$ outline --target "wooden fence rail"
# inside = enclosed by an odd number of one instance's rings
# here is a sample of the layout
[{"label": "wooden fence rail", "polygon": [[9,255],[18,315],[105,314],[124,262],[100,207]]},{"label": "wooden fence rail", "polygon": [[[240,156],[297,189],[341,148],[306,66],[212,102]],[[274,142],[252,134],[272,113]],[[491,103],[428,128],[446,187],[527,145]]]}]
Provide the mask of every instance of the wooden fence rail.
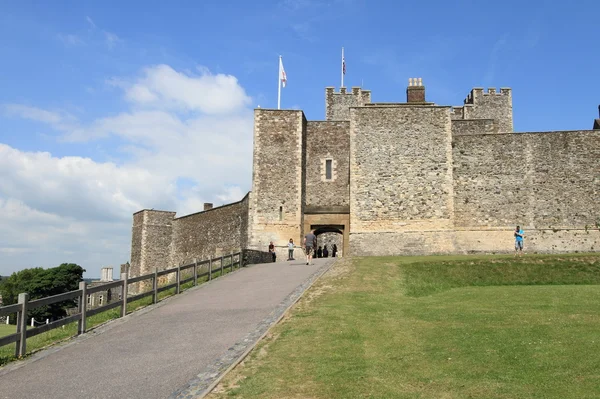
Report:
[{"label": "wooden fence rail", "polygon": [[[180,294],[182,285],[192,281],[195,287],[199,278],[207,276],[209,281],[213,279],[215,262],[219,262],[220,277],[228,267],[232,271],[243,266],[242,252],[232,253],[232,254],[202,261],[195,260],[190,264],[160,271],[156,270],[150,274],[129,278],[127,273],[121,273],[121,280],[92,287],[88,287],[86,282],[80,282],[78,290],[30,301],[28,292],[19,294],[17,304],[0,307],[0,316],[8,316],[16,313],[17,317],[16,333],[0,337],[0,347],[16,342],[15,357],[23,357],[26,353],[26,342],[28,338],[73,322],[78,321],[77,334],[82,334],[86,332],[86,318],[117,307],[121,307],[121,318],[127,314],[127,303],[149,296],[153,296],[153,303],[158,303],[158,293],[175,287],[175,294]],[[78,303],[78,313],[35,328],[27,329],[27,315],[29,311],[38,307],[65,301],[75,299]],[[107,290],[121,286],[122,292],[121,299],[93,309],[87,310],[87,295]],[[152,280],[152,290],[134,295],[128,295],[128,289],[130,284],[138,283],[147,280]],[[167,275],[175,272],[175,283],[159,287],[158,283],[159,277]],[[189,270],[193,268],[191,277],[182,278],[182,272]],[[208,265],[208,271],[198,274],[199,268],[204,265]],[[230,261],[225,265],[225,259]]]}]

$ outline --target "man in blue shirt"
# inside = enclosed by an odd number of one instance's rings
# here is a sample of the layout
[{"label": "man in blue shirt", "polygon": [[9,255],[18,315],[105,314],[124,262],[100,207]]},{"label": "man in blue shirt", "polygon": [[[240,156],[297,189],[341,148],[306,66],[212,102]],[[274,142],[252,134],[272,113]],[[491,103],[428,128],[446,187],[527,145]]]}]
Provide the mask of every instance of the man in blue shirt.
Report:
[{"label": "man in blue shirt", "polygon": [[519,254],[520,257],[522,255],[524,234],[523,230],[521,230],[520,226],[517,226],[514,233],[515,239],[515,254]]}]

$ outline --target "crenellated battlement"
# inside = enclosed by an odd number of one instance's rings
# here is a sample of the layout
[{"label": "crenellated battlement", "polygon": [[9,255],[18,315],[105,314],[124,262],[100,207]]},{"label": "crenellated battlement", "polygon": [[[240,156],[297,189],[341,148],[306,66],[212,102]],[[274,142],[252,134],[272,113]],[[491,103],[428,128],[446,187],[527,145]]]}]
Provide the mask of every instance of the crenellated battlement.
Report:
[{"label": "crenellated battlement", "polygon": [[339,92],[335,92],[335,87],[326,87],[326,99],[325,103],[326,107],[326,120],[349,120],[349,107],[363,106],[371,102],[371,91],[362,89],[361,87],[352,87],[350,91],[347,91],[346,87],[341,87]]},{"label": "crenellated battlement", "polygon": [[495,87],[489,88],[485,92],[483,88],[478,88],[473,88],[464,101],[464,104],[475,104],[477,100],[483,97],[488,96],[505,96],[512,97],[512,88],[500,88],[500,91],[498,93]]}]

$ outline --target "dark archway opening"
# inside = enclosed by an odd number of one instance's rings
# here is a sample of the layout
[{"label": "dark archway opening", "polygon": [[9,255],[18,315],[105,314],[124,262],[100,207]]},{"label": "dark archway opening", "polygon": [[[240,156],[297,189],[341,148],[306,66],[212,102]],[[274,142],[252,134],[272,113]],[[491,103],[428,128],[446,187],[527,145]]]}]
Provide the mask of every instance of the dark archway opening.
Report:
[{"label": "dark archway opening", "polygon": [[335,251],[335,257],[340,257],[342,254],[344,245],[344,225],[311,225],[311,229],[314,229],[317,237],[317,257],[333,257]]}]

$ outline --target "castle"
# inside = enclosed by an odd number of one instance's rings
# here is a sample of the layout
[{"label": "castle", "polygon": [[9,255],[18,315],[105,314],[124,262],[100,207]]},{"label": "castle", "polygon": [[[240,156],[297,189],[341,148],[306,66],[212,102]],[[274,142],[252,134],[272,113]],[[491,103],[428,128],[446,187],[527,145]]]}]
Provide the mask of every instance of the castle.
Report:
[{"label": "castle", "polygon": [[513,250],[513,230],[517,224],[525,228],[527,252],[600,251],[600,119],[594,120],[593,130],[513,133],[512,89],[473,88],[461,106],[440,105],[427,101],[422,79],[410,79],[406,91],[406,103],[372,103],[370,91],[357,87],[337,92],[331,86],[325,89],[325,121],[307,121],[302,110],[255,109],[252,190],[239,202],[214,208],[207,203],[202,212],[177,218],[174,212],[143,210],[133,215],[131,274],[135,276],[179,264],[246,249],[265,250],[271,240],[277,246],[280,260],[287,256],[285,246],[291,237],[298,246],[308,230],[315,229],[321,245],[336,243],[342,254],[363,255],[386,255],[509,252]]}]

